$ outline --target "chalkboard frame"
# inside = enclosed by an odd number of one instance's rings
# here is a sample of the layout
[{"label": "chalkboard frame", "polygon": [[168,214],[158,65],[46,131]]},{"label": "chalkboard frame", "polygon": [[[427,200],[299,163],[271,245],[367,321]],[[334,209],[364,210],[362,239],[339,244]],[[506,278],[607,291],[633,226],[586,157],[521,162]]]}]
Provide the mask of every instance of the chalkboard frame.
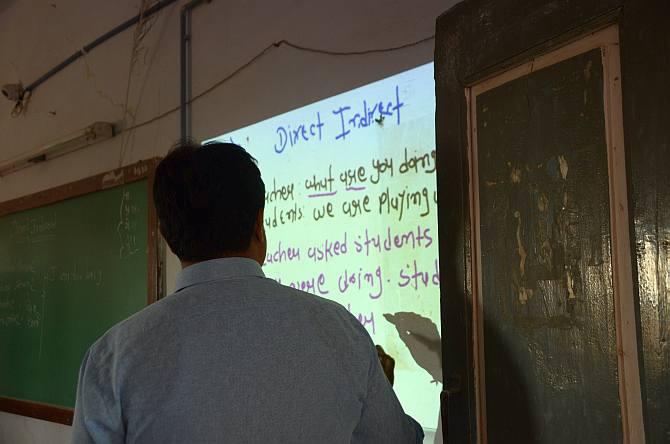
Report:
[{"label": "chalkboard frame", "polygon": [[[132,183],[140,180],[147,179],[148,207],[148,235],[147,239],[148,247],[147,306],[162,297],[165,292],[164,245],[159,233],[158,222],[152,196],[153,182],[156,168],[161,158],[151,158],[137,163],[32,194],[0,203],[0,217],[60,202],[65,200]],[[67,425],[72,425],[74,410],[60,406],[0,396],[0,411],[26,416]]]}]

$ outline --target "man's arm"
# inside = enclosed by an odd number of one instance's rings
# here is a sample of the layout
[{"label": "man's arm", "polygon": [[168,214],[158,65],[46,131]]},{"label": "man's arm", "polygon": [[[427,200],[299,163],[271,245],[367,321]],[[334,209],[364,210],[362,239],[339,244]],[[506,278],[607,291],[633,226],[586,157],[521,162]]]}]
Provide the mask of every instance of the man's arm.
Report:
[{"label": "man's arm", "polygon": [[352,443],[382,442],[387,443],[419,443],[423,442],[424,433],[420,425],[413,419],[405,414],[382,368],[378,355],[378,350],[370,343],[370,366],[368,376],[368,383],[367,394],[363,402],[361,417],[352,437]]},{"label": "man's arm", "polygon": [[111,369],[99,369],[91,355],[90,348],[84,358],[80,369],[73,426],[72,443],[77,444],[99,443],[122,444],[125,440],[125,432],[120,411],[120,405],[113,393]]}]

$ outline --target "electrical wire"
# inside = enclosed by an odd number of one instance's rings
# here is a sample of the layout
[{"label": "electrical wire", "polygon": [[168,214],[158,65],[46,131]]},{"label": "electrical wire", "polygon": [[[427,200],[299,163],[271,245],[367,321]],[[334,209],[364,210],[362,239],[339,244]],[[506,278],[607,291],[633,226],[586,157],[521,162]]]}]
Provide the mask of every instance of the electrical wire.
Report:
[{"label": "electrical wire", "polygon": [[379,53],[391,52],[415,46],[430,41],[434,39],[434,35],[405,44],[397,46],[384,48],[355,51],[350,51],[346,52],[326,50],[322,49],[307,47],[296,44],[286,40],[282,40],[276,43],[273,43],[272,46],[278,47],[283,45],[291,47],[298,50],[326,55],[339,56],[364,55]]},{"label": "electrical wire", "polygon": [[[129,62],[125,94],[125,98],[123,106],[123,122],[130,122],[131,127],[134,123],[137,110],[135,109],[131,111],[129,104],[130,98],[131,87],[133,75],[141,54],[146,55],[146,48],[142,47],[142,43],[153,27],[160,13],[151,15],[147,17],[146,12],[152,7],[151,0],[142,0],[140,8],[139,18],[133,36],[133,43]],[[131,133],[127,133],[123,135],[119,156],[118,167],[122,167],[124,158],[127,153],[131,138]]]},{"label": "electrical wire", "polygon": [[[396,46],[383,48],[378,48],[356,51],[335,51],[309,47],[304,46],[293,43],[287,40],[281,40],[270,44],[261,51],[235,70],[225,77],[191,98],[189,105],[218,88],[236,76],[267,54],[275,49],[285,46],[292,48],[299,51],[307,52],[331,56],[357,56],[382,53],[393,52],[420,45],[429,41],[434,40],[435,36],[433,35],[408,43]],[[180,110],[180,105],[167,110],[160,114],[152,118],[138,124],[119,130],[123,132],[131,131],[150,124]]]}]

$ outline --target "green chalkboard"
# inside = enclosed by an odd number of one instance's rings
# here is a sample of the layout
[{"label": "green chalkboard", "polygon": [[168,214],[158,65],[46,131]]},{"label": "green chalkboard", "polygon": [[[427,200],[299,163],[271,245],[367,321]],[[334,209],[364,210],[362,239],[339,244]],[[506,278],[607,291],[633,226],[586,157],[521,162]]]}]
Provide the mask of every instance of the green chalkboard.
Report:
[{"label": "green chalkboard", "polygon": [[44,410],[51,406],[61,411],[62,422],[69,422],[69,414],[74,406],[79,365],[87,348],[111,326],[142,308],[156,297],[155,223],[149,193],[152,169],[148,163],[138,165],[60,188],[45,200],[56,200],[43,206],[44,194],[0,205],[13,208],[30,207],[31,199],[38,206],[4,214],[0,218],[0,395],[4,400],[0,405],[32,404],[32,411],[37,404]]}]

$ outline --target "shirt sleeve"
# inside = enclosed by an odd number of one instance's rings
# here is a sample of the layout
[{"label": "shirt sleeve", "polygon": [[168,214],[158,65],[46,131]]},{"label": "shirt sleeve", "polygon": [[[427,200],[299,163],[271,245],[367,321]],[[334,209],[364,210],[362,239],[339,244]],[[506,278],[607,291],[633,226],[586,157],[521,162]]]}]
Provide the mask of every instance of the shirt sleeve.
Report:
[{"label": "shirt sleeve", "polygon": [[352,443],[382,442],[387,443],[422,443],[424,436],[423,429],[415,420],[405,413],[384,373],[373,345],[371,344],[371,359],[369,373],[367,394],[364,400],[360,420],[353,434]]},{"label": "shirt sleeve", "polygon": [[72,443],[77,444],[99,443],[122,444],[125,440],[125,430],[121,416],[119,403],[115,399],[110,369],[101,368],[97,365],[90,348],[84,357],[79,374],[73,426]]}]

